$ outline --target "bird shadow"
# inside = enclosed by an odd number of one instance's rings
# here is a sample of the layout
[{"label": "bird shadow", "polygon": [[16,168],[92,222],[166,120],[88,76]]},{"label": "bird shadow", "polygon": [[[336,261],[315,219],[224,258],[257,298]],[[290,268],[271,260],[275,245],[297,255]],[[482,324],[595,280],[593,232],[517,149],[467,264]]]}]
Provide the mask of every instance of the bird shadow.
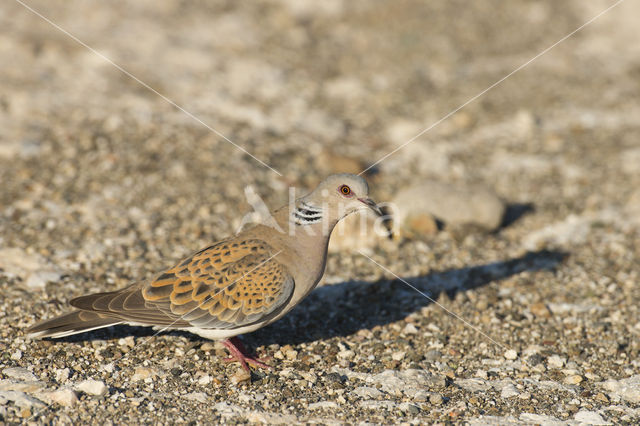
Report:
[{"label": "bird shadow", "polygon": [[[255,333],[245,336],[247,343],[254,347],[272,344],[298,344],[336,337],[342,337],[351,335],[362,329],[368,329],[398,321],[432,303],[444,292],[451,299],[458,293],[474,289],[509,277],[525,271],[555,270],[569,254],[558,251],[541,250],[534,252],[529,252],[521,257],[475,266],[430,273],[426,275],[392,280],[385,279],[374,282],[358,281],[349,281],[334,285],[326,285],[316,289],[284,318]],[[428,298],[418,293],[423,292]]]},{"label": "bird shadow", "polygon": [[519,220],[524,216],[531,213],[535,212],[535,207],[533,203],[509,203],[506,207],[499,229],[503,229],[510,226]]},{"label": "bird shadow", "polygon": [[[319,287],[282,319],[254,333],[243,336],[249,346],[256,347],[274,344],[297,344],[351,335],[362,329],[368,329],[398,321],[432,303],[443,293],[452,299],[457,293],[475,289],[526,271],[554,270],[569,255],[565,252],[541,250],[534,252],[529,252],[520,257],[481,265],[435,272],[420,276],[389,280],[384,279],[373,282],[361,281],[351,281]],[[126,326],[122,325],[61,338],[58,341],[77,342],[89,340],[122,338],[129,336],[143,337],[155,335],[159,333],[148,327]],[[187,337],[191,341],[203,341],[200,337],[183,331],[173,330],[165,333]],[[430,298],[420,295],[416,290],[425,294]],[[403,281],[414,287],[407,286]]]}]

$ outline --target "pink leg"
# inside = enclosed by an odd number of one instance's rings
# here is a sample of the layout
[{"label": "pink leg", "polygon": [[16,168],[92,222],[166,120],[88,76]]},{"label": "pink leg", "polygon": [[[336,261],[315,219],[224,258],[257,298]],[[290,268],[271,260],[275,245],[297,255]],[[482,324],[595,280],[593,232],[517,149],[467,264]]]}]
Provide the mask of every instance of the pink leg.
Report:
[{"label": "pink leg", "polygon": [[232,337],[234,338],[222,340],[221,343],[229,350],[231,357],[223,360],[227,362],[238,361],[244,370],[250,371],[249,365],[258,368],[270,369],[270,366],[253,357],[249,356],[243,344],[237,337]]}]

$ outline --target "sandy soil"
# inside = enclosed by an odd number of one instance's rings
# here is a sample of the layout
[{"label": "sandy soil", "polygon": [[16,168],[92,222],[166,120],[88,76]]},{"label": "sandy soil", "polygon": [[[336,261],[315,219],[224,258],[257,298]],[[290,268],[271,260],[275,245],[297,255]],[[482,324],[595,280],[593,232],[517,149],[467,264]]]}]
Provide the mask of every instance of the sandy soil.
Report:
[{"label": "sandy soil", "polygon": [[[474,227],[444,226],[391,240],[368,240],[363,250],[385,270],[345,243],[330,254],[325,284],[283,320],[243,338],[251,349],[273,356],[273,370],[244,377],[218,345],[179,331],[157,335],[145,328],[119,327],[56,341],[32,341],[24,330],[38,320],[66,312],[69,299],[91,291],[111,290],[148,277],[189,253],[234,232],[246,211],[245,186],[250,185],[274,208],[286,201],[288,184],[306,190],[332,171],[361,171],[562,38],[613,3],[609,1],[374,2],[267,0],[252,2],[109,1],[28,1],[29,5],[82,42],[83,46],[15,1],[0,5],[0,247],[0,422],[65,423],[294,423],[547,423],[637,423],[640,419],[640,262],[640,31],[637,26],[640,4],[627,0],[376,166],[376,174],[369,176],[373,197],[383,201],[433,180],[467,190],[477,184],[496,192],[508,210],[502,227],[490,233]],[[434,304],[402,280],[439,302]]]}]

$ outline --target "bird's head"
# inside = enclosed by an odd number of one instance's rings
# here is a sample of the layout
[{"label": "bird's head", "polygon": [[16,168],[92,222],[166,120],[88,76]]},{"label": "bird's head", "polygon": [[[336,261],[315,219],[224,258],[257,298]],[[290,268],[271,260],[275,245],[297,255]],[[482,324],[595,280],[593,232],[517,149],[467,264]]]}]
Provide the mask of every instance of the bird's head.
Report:
[{"label": "bird's head", "polygon": [[382,211],[378,208],[376,203],[369,197],[369,188],[365,179],[359,176],[351,174],[344,173],[331,175],[319,184],[315,190],[301,200],[307,203],[311,206],[327,210],[327,212],[332,219],[339,220],[352,213],[362,210],[371,210],[378,215],[382,215]]}]

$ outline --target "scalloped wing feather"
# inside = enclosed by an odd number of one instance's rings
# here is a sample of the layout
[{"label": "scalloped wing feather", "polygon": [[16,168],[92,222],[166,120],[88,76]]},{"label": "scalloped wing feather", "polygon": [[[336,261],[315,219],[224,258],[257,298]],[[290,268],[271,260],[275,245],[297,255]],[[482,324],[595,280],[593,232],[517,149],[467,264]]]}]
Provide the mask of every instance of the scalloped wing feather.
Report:
[{"label": "scalloped wing feather", "polygon": [[232,239],[218,243],[200,251],[182,261],[174,267],[160,274],[151,282],[145,285],[135,284],[120,291],[83,296],[72,300],[71,304],[80,309],[96,312],[125,321],[130,321],[142,324],[167,326],[172,328],[193,327],[212,329],[232,329],[268,319],[284,308],[292,295],[295,283],[293,278],[282,264],[275,259],[277,253],[266,243],[258,239],[240,240]]}]

